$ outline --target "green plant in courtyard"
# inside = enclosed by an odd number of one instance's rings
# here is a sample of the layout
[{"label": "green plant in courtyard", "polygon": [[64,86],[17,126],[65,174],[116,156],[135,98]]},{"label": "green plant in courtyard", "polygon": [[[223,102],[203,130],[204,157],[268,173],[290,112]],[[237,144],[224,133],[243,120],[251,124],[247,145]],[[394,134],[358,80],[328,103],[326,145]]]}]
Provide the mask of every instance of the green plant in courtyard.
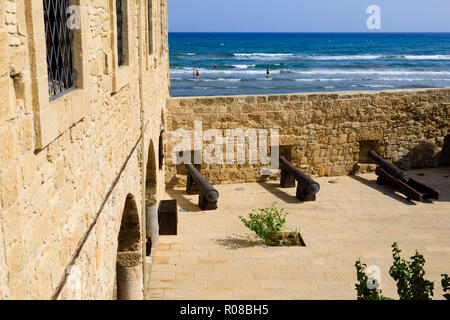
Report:
[{"label": "green plant in courtyard", "polygon": [[[434,283],[424,278],[425,274],[424,266],[425,262],[423,255],[416,251],[415,255],[411,257],[409,262],[400,257],[401,250],[398,248],[398,244],[395,242],[392,246],[393,257],[394,261],[389,271],[390,276],[397,282],[397,290],[400,300],[429,300],[433,297]],[[367,265],[361,263],[359,258],[355,263],[357,274],[357,282],[355,285],[358,300],[395,300],[381,295],[382,291],[378,289],[377,280],[368,277],[366,273]],[[450,277],[446,274],[441,274],[442,278],[441,282],[445,298],[450,301]]]},{"label": "green plant in courtyard", "polygon": [[244,223],[246,227],[255,232],[257,236],[264,240],[265,243],[270,246],[274,246],[279,244],[279,236],[286,222],[285,218],[288,214],[283,209],[279,209],[275,207],[274,203],[271,208],[254,209],[250,212],[248,220],[241,216],[238,218]]},{"label": "green plant in courtyard", "polygon": [[369,278],[366,273],[367,265],[361,263],[360,259],[358,259],[355,264],[356,269],[357,273],[357,282],[355,286],[357,293],[357,300],[381,300],[383,296],[381,294],[381,290],[377,288],[377,279]]},{"label": "green plant in courtyard", "polygon": [[400,257],[401,250],[398,247],[397,242],[392,245],[393,258],[394,260],[393,265],[390,269],[389,273],[393,279],[397,282],[397,291],[401,300],[430,300],[433,295],[434,283],[425,279],[424,278],[425,272],[424,267],[425,261],[424,256],[417,252],[414,256],[410,257],[411,261],[409,262]]},{"label": "green plant in courtyard", "polygon": [[443,274],[441,275],[442,277],[441,283],[442,285],[444,294],[443,296],[448,300],[450,300],[450,279],[448,275],[447,274]]}]

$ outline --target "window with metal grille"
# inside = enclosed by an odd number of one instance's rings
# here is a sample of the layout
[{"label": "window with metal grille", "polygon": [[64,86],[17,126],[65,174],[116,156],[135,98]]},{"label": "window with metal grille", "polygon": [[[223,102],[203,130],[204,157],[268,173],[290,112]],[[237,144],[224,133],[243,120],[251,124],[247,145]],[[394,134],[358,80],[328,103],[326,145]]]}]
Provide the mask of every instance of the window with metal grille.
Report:
[{"label": "window with metal grille", "polygon": [[152,52],[152,0],[148,0],[148,40],[149,54],[153,53]]},{"label": "window with metal grille", "polygon": [[118,65],[120,66],[124,64],[124,60],[123,39],[123,11],[122,0],[116,0],[116,9],[117,29],[117,38],[118,58]]},{"label": "window with metal grille", "polygon": [[67,10],[70,5],[70,0],[43,0],[46,44],[48,73],[49,91],[50,100],[54,99],[74,88],[75,78],[75,73],[73,59],[73,32],[68,26],[67,22],[69,19],[70,12]]}]

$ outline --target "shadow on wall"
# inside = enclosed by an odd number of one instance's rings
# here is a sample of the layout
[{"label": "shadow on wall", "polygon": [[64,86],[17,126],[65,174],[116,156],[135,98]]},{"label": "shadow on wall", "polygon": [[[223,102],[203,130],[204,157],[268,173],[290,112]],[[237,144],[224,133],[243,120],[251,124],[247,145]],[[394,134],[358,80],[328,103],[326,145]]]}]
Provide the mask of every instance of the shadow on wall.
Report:
[{"label": "shadow on wall", "polygon": [[156,196],[157,191],[157,187],[156,170],[157,170],[156,163],[155,151],[153,142],[151,139],[149,147],[147,165],[146,172],[146,200],[145,198],[146,206],[148,207],[156,205],[157,201]]},{"label": "shadow on wall", "polygon": [[395,165],[402,169],[407,169],[422,168],[431,167],[446,166],[450,165],[450,135],[445,137],[443,145],[442,150],[438,152],[438,147],[434,144],[424,141],[420,141],[417,145],[398,161],[394,162]]},{"label": "shadow on wall", "polygon": [[444,142],[440,156],[440,165],[443,166],[450,166],[450,135],[448,135],[444,138]]}]

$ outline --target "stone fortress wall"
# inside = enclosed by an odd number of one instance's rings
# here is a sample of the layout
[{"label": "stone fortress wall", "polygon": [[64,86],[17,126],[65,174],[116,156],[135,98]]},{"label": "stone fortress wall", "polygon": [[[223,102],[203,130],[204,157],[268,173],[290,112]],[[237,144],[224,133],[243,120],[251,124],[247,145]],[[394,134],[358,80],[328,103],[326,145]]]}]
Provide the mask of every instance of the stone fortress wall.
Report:
[{"label": "stone fortress wall", "polygon": [[[173,149],[180,140],[175,139],[173,132],[180,128],[192,131],[194,127],[194,121],[203,121],[203,131],[210,129],[218,129],[226,136],[225,129],[235,128],[248,129],[279,129],[280,139],[280,154],[284,156],[300,169],[309,174],[321,176],[337,176],[357,172],[373,171],[376,167],[367,160],[367,152],[373,149],[388,160],[405,169],[442,165],[445,158],[449,160],[450,132],[449,126],[450,116],[450,89],[415,89],[410,90],[359,92],[315,93],[249,96],[169,98],[167,125],[171,137],[166,153]],[[201,164],[201,172],[215,184],[225,183],[252,182],[261,179],[261,163],[251,164],[244,164]],[[169,186],[183,186],[186,181],[186,173],[183,167],[167,160],[166,179]],[[195,153],[193,147],[186,152]],[[212,141],[203,143],[203,148]],[[226,157],[226,148],[222,151]]]},{"label": "stone fortress wall", "polygon": [[161,200],[164,189],[164,171],[158,168],[158,143],[169,90],[167,24],[166,0],[151,0],[150,20],[148,16],[147,0],[122,0],[125,62],[119,67],[117,53],[116,0],[71,0],[80,10],[80,29],[74,30],[73,56],[76,73],[75,89],[53,100],[49,100],[43,8],[43,0],[1,0],[0,5],[0,271],[0,299],[111,299],[114,295],[116,268],[122,270],[121,280],[116,284],[124,296],[140,298],[143,294],[142,234],[144,203],[152,205]]}]

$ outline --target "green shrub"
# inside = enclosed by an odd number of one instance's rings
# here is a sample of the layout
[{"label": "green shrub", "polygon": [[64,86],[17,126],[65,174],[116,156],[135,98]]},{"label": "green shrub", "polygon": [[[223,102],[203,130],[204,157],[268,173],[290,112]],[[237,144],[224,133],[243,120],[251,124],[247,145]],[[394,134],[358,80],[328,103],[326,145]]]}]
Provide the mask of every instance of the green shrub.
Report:
[{"label": "green shrub", "polygon": [[397,242],[392,245],[393,258],[394,260],[393,265],[390,269],[389,273],[393,279],[397,282],[397,291],[401,300],[430,300],[433,295],[434,283],[424,279],[425,272],[424,268],[425,260],[423,256],[416,251],[416,254],[410,258],[412,262],[408,262],[399,256],[401,251],[398,247]]},{"label": "green shrub", "polygon": [[357,291],[357,300],[384,300],[381,294],[381,290],[376,288],[377,280],[375,279],[371,279],[370,280],[366,273],[367,264],[362,264],[360,260],[357,260],[355,264],[356,269],[357,273],[357,279],[358,283],[354,284]]},{"label": "green shrub", "polygon": [[249,217],[249,221],[241,216],[238,218],[244,223],[246,227],[255,232],[257,236],[263,240],[266,244],[270,246],[274,246],[279,245],[279,235],[283,228],[286,221],[285,217],[289,214],[282,209],[277,209],[274,203],[271,208],[254,209],[250,212]]},{"label": "green shrub", "polygon": [[[415,255],[409,258],[412,260],[409,262],[400,257],[401,250],[398,247],[398,243],[392,244],[393,260],[393,264],[389,271],[390,276],[397,282],[397,290],[400,300],[429,300],[433,297],[434,283],[425,279],[425,272],[424,268],[425,260],[423,256],[416,251]],[[377,288],[376,283],[377,280],[369,278],[366,273],[367,265],[362,263],[358,259],[355,264],[357,275],[357,282],[355,285],[358,300],[394,300],[381,295],[382,291]],[[450,277],[446,274],[441,274],[442,278],[441,283],[443,288],[444,296],[447,300],[450,300]]]},{"label": "green shrub", "polygon": [[448,300],[450,300],[450,279],[448,275],[447,274],[443,274],[441,275],[442,277],[441,283],[442,285],[444,294],[443,296]]}]

